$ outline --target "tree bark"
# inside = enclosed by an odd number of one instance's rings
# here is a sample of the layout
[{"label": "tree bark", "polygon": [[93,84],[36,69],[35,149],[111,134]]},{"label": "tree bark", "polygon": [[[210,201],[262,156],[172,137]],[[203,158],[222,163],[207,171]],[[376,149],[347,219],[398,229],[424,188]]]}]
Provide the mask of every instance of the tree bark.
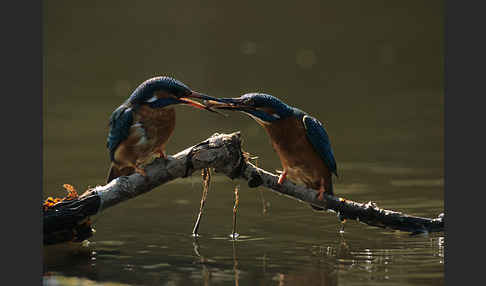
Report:
[{"label": "tree bark", "polygon": [[88,220],[90,216],[94,215],[108,208],[147,192],[174,179],[187,177],[197,170],[205,168],[214,168],[215,172],[224,174],[232,179],[240,178],[248,181],[249,187],[263,186],[278,193],[294,199],[338,213],[341,219],[350,219],[378,227],[395,229],[414,233],[427,232],[439,232],[444,230],[444,218],[443,214],[434,219],[416,217],[393,211],[381,209],[371,202],[365,204],[342,199],[334,196],[325,195],[322,201],[316,199],[317,191],[301,185],[296,185],[287,179],[282,185],[277,184],[278,176],[257,167],[249,162],[247,153],[243,152],[241,148],[241,136],[239,131],[231,134],[215,134],[206,140],[165,159],[159,158],[145,168],[146,178],[137,173],[127,176],[120,177],[103,186],[98,186],[88,190],[77,199],[61,202],[44,211],[44,244],[50,244],[68,241],[82,241],[92,235],[92,230]]}]

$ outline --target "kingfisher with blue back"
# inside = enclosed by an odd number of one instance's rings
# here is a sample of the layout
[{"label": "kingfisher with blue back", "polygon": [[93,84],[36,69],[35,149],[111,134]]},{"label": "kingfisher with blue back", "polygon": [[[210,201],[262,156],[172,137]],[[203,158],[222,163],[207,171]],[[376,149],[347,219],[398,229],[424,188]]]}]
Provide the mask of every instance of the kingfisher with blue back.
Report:
[{"label": "kingfisher with blue back", "polygon": [[146,177],[144,167],[159,157],[166,158],[165,147],[175,128],[175,112],[174,105],[183,104],[218,113],[207,106],[191,99],[195,98],[205,100],[218,100],[218,99],[193,91],[185,84],[175,79],[165,76],[157,76],[149,79],[140,84],[132,93],[129,98],[112,113],[109,123],[110,128],[107,140],[107,146],[110,156],[111,164],[107,179],[107,183],[120,176],[126,176],[136,172]]},{"label": "kingfisher with blue back", "polygon": [[[207,100],[206,105],[213,108],[239,111],[247,114],[264,127],[269,136],[274,149],[279,157],[284,171],[279,176],[278,183],[282,184],[286,178],[303,182],[307,187],[318,190],[318,199],[323,200],[324,193],[333,195],[332,173],[338,177],[337,166],[329,137],[321,122],[299,109],[288,105],[272,95],[261,93],[249,93],[237,98],[220,98],[216,101]],[[321,209],[313,206],[314,209]]]}]

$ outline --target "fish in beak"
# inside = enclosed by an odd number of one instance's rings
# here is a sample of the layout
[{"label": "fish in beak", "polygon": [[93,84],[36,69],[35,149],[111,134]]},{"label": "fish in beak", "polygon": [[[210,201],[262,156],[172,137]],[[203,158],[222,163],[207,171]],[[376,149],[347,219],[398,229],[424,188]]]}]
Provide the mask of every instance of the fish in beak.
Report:
[{"label": "fish in beak", "polygon": [[230,110],[237,111],[243,111],[253,109],[253,107],[249,105],[245,104],[244,104],[242,100],[238,98],[218,98],[217,100],[207,99],[209,100],[204,100],[205,105],[211,108]]},{"label": "fish in beak", "polygon": [[[205,110],[216,113],[223,116],[227,117],[227,115],[223,113],[217,111],[211,108],[212,107],[205,103],[208,102],[217,102],[219,99],[197,92],[193,91],[191,94],[181,97],[179,97],[179,102],[180,100],[182,104],[186,104],[192,106],[196,108]],[[204,104],[202,104],[197,101],[191,99],[189,98],[194,98],[203,100]]]}]

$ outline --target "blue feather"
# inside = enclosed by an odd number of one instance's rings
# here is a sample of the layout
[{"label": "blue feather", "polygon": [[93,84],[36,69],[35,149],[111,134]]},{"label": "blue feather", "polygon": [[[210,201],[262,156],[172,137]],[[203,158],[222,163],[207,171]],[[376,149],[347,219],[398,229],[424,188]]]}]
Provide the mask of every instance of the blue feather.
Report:
[{"label": "blue feather", "polygon": [[[110,128],[107,140],[107,147],[110,153],[110,160],[115,161],[114,157],[115,151],[119,144],[128,137],[133,121],[133,112],[136,111],[139,106],[154,96],[154,91],[162,90],[172,94],[178,97],[187,95],[193,92],[183,83],[170,77],[164,76],[158,76],[145,81],[134,90],[128,99],[111,114],[109,124]],[[171,104],[178,103],[177,99],[165,98],[148,103],[151,108],[161,108]]]},{"label": "blue feather", "polygon": [[133,122],[133,114],[131,108],[124,104],[117,108],[112,114],[110,118],[110,128],[107,140],[107,147],[110,152],[110,157],[111,161],[115,161],[114,156],[115,151],[119,144],[129,136],[130,128]]},{"label": "blue feather", "polygon": [[320,156],[324,161],[331,172],[338,176],[337,171],[337,165],[334,156],[329,137],[326,131],[320,122],[316,119],[308,115],[304,115],[302,119],[306,132],[307,137],[311,144]]},{"label": "blue feather", "polygon": [[[278,120],[287,118],[294,115],[294,109],[283,102],[277,98],[271,95],[263,93],[247,93],[236,99],[238,103],[242,103],[251,106],[255,108],[259,108],[263,107],[272,108],[278,117],[275,117],[268,113],[260,110],[240,110],[254,116],[265,122],[271,123]],[[223,102],[232,101],[234,102],[235,99],[227,98],[219,98],[217,101]]]},{"label": "blue feather", "polygon": [[177,99],[173,98],[161,98],[147,104],[152,108],[161,108],[174,104],[181,103],[181,101]]},{"label": "blue feather", "polygon": [[176,96],[183,96],[192,93],[189,87],[183,83],[177,80],[170,77],[164,76],[157,77],[151,78],[145,81],[136,88],[128,99],[127,102],[133,105],[141,104],[147,100],[152,97],[154,92],[159,90],[163,90],[170,93],[174,94]]}]

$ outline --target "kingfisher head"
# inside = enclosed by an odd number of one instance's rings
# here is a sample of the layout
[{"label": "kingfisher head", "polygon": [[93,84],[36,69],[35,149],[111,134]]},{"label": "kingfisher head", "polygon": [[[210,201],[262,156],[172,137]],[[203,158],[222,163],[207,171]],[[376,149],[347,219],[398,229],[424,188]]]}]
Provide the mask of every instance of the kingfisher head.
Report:
[{"label": "kingfisher head", "polygon": [[206,100],[207,106],[214,108],[238,111],[244,112],[249,115],[261,124],[270,124],[276,121],[287,118],[294,115],[294,109],[277,98],[271,95],[263,93],[249,93],[237,98],[218,98],[217,101],[210,100]]},{"label": "kingfisher head", "polygon": [[195,98],[203,100],[207,100],[218,101],[218,99],[198,92],[193,91],[185,84],[173,78],[165,76],[157,76],[149,79],[140,84],[132,93],[126,102],[136,108],[141,105],[146,104],[153,108],[162,108],[170,105],[179,104],[186,104],[200,109],[204,109],[215,113],[211,108],[196,101],[189,99],[191,98]]}]

